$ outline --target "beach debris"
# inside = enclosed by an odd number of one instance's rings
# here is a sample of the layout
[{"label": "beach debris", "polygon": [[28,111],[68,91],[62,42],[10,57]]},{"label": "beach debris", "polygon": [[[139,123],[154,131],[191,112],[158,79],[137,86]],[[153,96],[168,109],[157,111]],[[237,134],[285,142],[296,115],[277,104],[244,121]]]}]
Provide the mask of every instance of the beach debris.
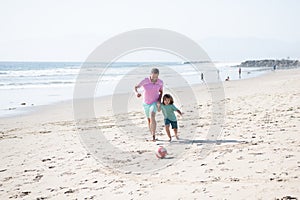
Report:
[{"label": "beach debris", "polygon": [[74,190],[70,189],[66,191],[65,190],[64,194],[73,193],[76,191]]},{"label": "beach debris", "polygon": [[281,198],[276,198],[276,200],[296,200],[299,198],[290,196],[286,196]]},{"label": "beach debris", "polygon": [[23,197],[30,194],[32,192],[28,191],[25,191],[21,193],[20,197]]},{"label": "beach debris", "polygon": [[39,131],[39,133],[46,134],[44,133],[49,133],[53,132],[49,130],[45,130],[43,131]]},{"label": "beach debris", "polygon": [[38,182],[43,176],[44,175],[38,174],[33,180],[33,181],[37,181]]}]

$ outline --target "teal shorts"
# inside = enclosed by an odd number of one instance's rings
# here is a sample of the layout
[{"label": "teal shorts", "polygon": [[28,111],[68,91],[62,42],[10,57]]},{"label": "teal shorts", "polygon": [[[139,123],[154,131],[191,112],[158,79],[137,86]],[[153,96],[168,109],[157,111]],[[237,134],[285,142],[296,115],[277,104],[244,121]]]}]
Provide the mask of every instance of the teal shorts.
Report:
[{"label": "teal shorts", "polygon": [[157,103],[155,102],[151,104],[149,104],[143,103],[144,110],[147,117],[148,118],[150,118],[150,113],[152,112],[156,113],[157,111]]}]

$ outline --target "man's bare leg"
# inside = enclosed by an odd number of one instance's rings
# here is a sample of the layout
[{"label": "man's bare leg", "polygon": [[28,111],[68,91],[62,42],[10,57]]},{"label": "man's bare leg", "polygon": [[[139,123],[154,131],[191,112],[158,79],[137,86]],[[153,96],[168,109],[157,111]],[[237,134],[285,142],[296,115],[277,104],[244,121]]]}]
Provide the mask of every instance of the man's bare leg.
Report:
[{"label": "man's bare leg", "polygon": [[148,122],[148,127],[151,134],[151,122],[150,118],[147,118]]},{"label": "man's bare leg", "polygon": [[156,127],[155,113],[156,114],[155,112],[151,112],[150,125],[150,130],[153,137],[153,141],[157,140],[156,139],[155,137]]}]

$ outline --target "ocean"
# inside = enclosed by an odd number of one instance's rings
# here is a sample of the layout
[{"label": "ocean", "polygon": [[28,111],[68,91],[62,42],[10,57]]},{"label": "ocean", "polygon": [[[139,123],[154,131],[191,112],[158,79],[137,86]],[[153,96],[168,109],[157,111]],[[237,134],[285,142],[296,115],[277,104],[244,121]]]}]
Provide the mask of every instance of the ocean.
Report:
[{"label": "ocean", "polygon": [[[87,64],[76,62],[0,62],[0,95],[1,99],[0,110],[0,117],[5,117],[19,115],[28,112],[37,106],[50,104],[73,99],[74,84],[82,66]],[[95,97],[110,95],[115,92],[113,88],[117,85],[120,80],[132,75],[130,72],[138,68],[142,71],[144,77],[149,76],[149,67],[156,66],[159,68],[173,69],[188,82],[189,85],[198,84],[202,84],[199,74],[201,72],[195,70],[190,64],[185,64],[177,62],[159,62],[155,63],[145,62],[118,62],[108,65],[101,63],[91,63],[93,68],[105,68],[104,72],[99,80],[101,89],[95,92]],[[231,67],[240,63],[231,63],[217,62],[213,64],[217,68],[219,78],[222,82],[229,76],[231,80],[235,80],[240,79],[237,67]],[[251,68],[242,68],[242,72],[241,79],[256,77],[268,72],[271,69]],[[160,77],[168,76],[168,71],[161,72]],[[129,86],[127,92],[133,91],[132,86]],[[203,70],[204,78],[207,71]],[[98,73],[94,75],[100,76]]]}]

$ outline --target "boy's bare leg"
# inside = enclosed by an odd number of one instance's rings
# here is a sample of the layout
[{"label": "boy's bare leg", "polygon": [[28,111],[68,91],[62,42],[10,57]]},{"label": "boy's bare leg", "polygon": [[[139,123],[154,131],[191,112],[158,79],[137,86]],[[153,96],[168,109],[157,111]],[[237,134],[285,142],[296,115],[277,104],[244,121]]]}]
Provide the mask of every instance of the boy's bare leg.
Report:
[{"label": "boy's bare leg", "polygon": [[169,141],[171,141],[171,136],[170,131],[169,127],[170,129],[170,125],[166,125],[165,128],[167,134],[169,138]]},{"label": "boy's bare leg", "polygon": [[174,133],[177,140],[179,139],[177,132],[177,129],[176,128],[172,129],[174,130]]}]

